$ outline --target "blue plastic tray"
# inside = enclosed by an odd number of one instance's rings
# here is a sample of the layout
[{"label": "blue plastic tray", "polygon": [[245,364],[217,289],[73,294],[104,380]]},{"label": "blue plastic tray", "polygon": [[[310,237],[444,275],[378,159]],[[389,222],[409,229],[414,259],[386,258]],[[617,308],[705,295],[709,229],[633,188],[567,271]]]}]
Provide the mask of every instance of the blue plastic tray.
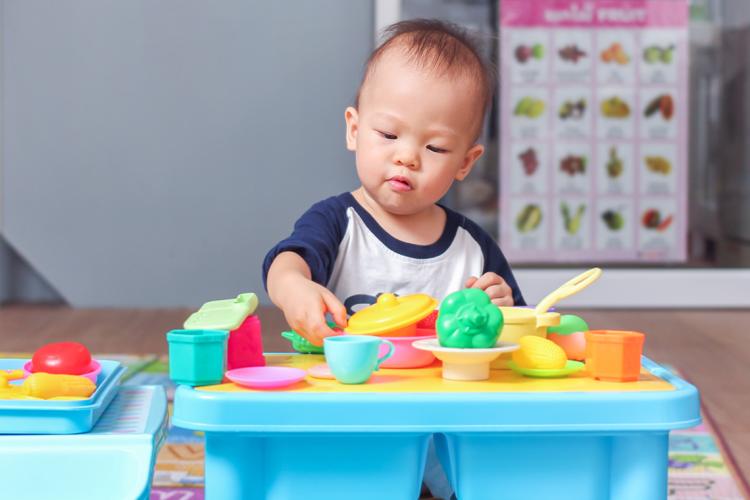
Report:
[{"label": "blue plastic tray", "polygon": [[[120,379],[126,370],[119,361],[99,360],[102,369],[96,391],[89,399],[70,401],[0,400],[0,434],[74,434],[87,432],[91,430],[116,394]],[[0,359],[0,369],[4,370],[21,369],[28,359]]]}]

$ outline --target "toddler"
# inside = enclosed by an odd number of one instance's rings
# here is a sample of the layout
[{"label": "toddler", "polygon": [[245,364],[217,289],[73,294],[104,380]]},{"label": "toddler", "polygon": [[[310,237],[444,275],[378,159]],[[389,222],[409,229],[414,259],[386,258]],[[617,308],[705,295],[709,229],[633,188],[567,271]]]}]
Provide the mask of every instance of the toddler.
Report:
[{"label": "toddler", "polygon": [[263,278],[270,298],[283,312],[290,327],[318,346],[324,337],[334,334],[326,321],[326,313],[340,326],[346,326],[347,316],[372,303],[380,293],[389,292],[404,295],[423,292],[441,300],[450,293],[467,286],[482,289],[499,306],[526,305],[506,259],[492,238],[474,222],[438,203],[454,182],[465,179],[485,150],[477,142],[494,89],[494,74],[466,33],[454,25],[432,20],[409,20],[388,27],[385,39],[369,57],[354,106],[345,110],[347,148],[355,153],[357,173],[361,184],[357,189],[315,203],[296,223],[292,234],[271,249],[263,262]]}]

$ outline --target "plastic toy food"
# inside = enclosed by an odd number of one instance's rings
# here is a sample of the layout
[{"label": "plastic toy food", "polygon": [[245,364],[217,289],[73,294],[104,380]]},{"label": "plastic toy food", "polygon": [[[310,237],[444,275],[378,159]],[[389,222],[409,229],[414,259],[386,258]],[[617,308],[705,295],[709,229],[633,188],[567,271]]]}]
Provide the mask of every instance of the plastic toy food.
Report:
[{"label": "plastic toy food", "polygon": [[[294,331],[292,330],[281,332],[282,337],[290,341],[293,349],[297,352],[305,354],[323,354],[324,350],[323,346],[317,346],[311,343],[306,339]],[[328,322],[328,326],[336,332],[339,333],[344,333],[334,322]]]},{"label": "plastic toy food", "polygon": [[215,300],[203,304],[198,311],[190,315],[183,325],[186,330],[224,330],[229,331],[226,358],[226,366],[228,370],[251,366],[265,366],[262,342],[262,326],[259,317],[253,314],[258,306],[258,299],[255,293],[243,293],[232,299]]},{"label": "plastic toy food", "polygon": [[620,65],[626,65],[630,60],[629,56],[624,52],[623,48],[620,43],[615,42],[610,45],[606,50],[602,51],[601,56],[601,60],[606,63],[614,62]]},{"label": "plastic toy food", "polygon": [[537,99],[530,97],[523,97],[516,105],[514,109],[514,115],[519,116],[524,116],[530,118],[537,118],[543,114],[545,109],[545,104],[543,100]]},{"label": "plastic toy food", "polygon": [[617,119],[627,118],[630,114],[630,110],[629,105],[619,97],[615,96],[601,102],[601,111],[604,116],[610,118],[619,118]]},{"label": "plastic toy food", "polygon": [[585,337],[585,332],[589,330],[589,326],[583,319],[578,316],[572,315],[562,315],[559,326],[548,327],[548,339],[554,342],[564,350],[568,359],[581,361],[585,359],[585,348],[586,344]]},{"label": "plastic toy food", "polygon": [[95,391],[96,387],[90,380],[84,377],[73,375],[66,375],[43,373],[35,373],[25,379],[21,387],[21,391],[29,396],[45,399],[56,397],[76,397],[87,398]]},{"label": "plastic toy food", "polygon": [[[98,378],[102,370],[102,368],[99,362],[95,360],[91,360],[91,370],[79,375],[85,377],[92,381],[95,385],[98,381]],[[23,365],[23,370],[26,376],[32,375],[32,361],[30,360]]]},{"label": "plastic toy food", "polygon": [[518,215],[516,219],[516,227],[520,233],[527,233],[536,229],[540,224],[542,220],[542,215],[541,208],[536,204],[527,204],[524,208]]},{"label": "plastic toy food", "polygon": [[91,355],[88,349],[82,344],[75,342],[58,342],[44,345],[34,353],[31,363],[31,373],[42,372],[53,374],[59,374],[80,375],[92,371],[93,368]]},{"label": "plastic toy food", "polygon": [[559,369],[564,367],[567,361],[567,358],[563,349],[552,341],[536,336],[524,336],[519,341],[520,349],[512,353],[512,360],[521,368],[536,369]]},{"label": "plastic toy food", "polygon": [[437,330],[439,342],[442,347],[457,348],[494,348],[503,326],[503,315],[498,307],[493,304],[488,296],[484,291],[477,289],[463,289],[447,296],[441,304],[440,311],[437,322]]},{"label": "plastic toy food", "polygon": [[654,115],[659,111],[665,120],[669,120],[672,118],[674,111],[674,105],[672,97],[668,94],[664,94],[656,97],[649,102],[644,111],[644,117],[650,117]]},{"label": "plastic toy food", "polygon": [[0,372],[0,396],[4,399],[72,399],[87,398],[93,394],[97,386],[89,379],[81,376],[44,373],[35,373],[28,376],[20,386],[10,386],[7,381],[22,378],[25,373],[21,370],[14,370],[9,372]]},{"label": "plastic toy food", "polygon": [[432,311],[429,315],[418,322],[416,326],[418,330],[435,330],[435,328],[439,312],[437,309]]}]

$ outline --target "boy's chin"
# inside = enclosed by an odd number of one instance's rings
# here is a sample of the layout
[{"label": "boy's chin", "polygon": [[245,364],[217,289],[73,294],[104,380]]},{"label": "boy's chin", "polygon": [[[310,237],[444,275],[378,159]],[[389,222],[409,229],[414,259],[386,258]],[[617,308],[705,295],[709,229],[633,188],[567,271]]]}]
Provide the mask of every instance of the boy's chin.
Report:
[{"label": "boy's chin", "polygon": [[401,200],[379,200],[379,203],[383,209],[392,214],[406,216],[415,214],[421,212],[433,204],[429,204],[425,205],[424,204],[416,203],[410,200],[403,199]]}]

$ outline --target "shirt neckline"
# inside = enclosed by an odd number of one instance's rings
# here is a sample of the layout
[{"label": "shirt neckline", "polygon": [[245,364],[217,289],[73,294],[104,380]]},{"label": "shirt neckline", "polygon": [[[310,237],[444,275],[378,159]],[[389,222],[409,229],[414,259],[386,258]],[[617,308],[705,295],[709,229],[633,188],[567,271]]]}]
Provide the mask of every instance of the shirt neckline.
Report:
[{"label": "shirt neckline", "polygon": [[457,214],[438,203],[437,205],[446,213],[446,219],[442,234],[433,244],[422,245],[405,242],[394,237],[384,229],[374,218],[356,199],[351,193],[347,191],[344,195],[349,205],[353,207],[356,212],[375,237],[389,249],[403,256],[422,259],[436,257],[444,253],[449,247],[453,241],[459,225]]}]

